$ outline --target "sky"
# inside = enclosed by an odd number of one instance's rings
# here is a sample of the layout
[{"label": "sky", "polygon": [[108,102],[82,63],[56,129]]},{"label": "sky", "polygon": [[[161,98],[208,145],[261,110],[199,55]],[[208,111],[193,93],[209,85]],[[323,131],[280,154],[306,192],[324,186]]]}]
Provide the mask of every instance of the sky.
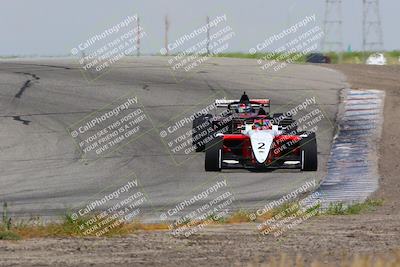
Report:
[{"label": "sky", "polygon": [[[164,17],[168,14],[170,25],[169,39],[173,40],[205,24],[206,15],[212,18],[226,14],[227,18],[227,24],[235,31],[235,37],[230,41],[229,52],[247,52],[252,47],[274,34],[301,20],[306,16],[316,15],[316,23],[322,27],[325,13],[325,0],[250,0],[244,1],[222,0],[204,0],[200,1],[184,0],[149,0],[143,1],[118,0],[112,1],[106,0],[0,0],[0,55],[25,55],[58,56],[68,55],[73,48],[95,34],[99,33],[123,20],[127,16],[138,15],[146,34],[141,43],[141,51],[145,54],[157,53],[164,45]],[[362,0],[343,1],[343,45],[345,49],[351,46],[352,50],[360,50],[362,46]],[[400,50],[400,36],[398,28],[400,24],[400,0],[381,0],[380,7],[382,22],[384,46],[385,50]]]}]

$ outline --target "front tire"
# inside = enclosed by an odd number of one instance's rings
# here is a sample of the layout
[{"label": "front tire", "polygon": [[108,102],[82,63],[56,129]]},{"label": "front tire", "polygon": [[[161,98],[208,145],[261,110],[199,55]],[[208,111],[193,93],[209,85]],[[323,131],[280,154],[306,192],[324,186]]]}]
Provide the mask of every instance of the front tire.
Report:
[{"label": "front tire", "polygon": [[223,138],[221,137],[216,137],[210,142],[206,144],[205,153],[205,170],[208,171],[221,171],[222,166],[223,150]]},{"label": "front tire", "polygon": [[317,152],[317,143],[315,133],[311,133],[300,141],[300,148],[301,166],[301,170],[304,171],[316,171],[318,167]]},{"label": "front tire", "polygon": [[198,117],[197,117],[193,120],[193,124],[192,145],[196,147],[195,148],[196,152],[200,152],[205,150],[205,143],[207,140],[209,129],[212,128],[212,121],[211,123],[212,115],[210,114],[203,114]]}]

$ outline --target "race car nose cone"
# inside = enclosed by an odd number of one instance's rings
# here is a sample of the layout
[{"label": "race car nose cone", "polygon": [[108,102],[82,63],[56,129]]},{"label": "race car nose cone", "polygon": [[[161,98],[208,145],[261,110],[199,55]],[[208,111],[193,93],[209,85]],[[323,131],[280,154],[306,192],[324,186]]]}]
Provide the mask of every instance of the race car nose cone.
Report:
[{"label": "race car nose cone", "polygon": [[249,133],[252,149],[258,163],[264,163],[266,160],[268,156],[272,142],[273,142],[275,136],[274,131],[270,130],[256,131],[251,130]]}]

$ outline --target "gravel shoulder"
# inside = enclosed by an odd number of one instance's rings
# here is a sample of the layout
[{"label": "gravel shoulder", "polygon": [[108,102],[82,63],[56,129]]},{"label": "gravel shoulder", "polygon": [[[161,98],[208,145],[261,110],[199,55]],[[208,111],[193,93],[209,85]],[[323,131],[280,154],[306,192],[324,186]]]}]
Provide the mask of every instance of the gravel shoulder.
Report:
[{"label": "gravel shoulder", "polygon": [[374,214],[399,214],[400,210],[399,206],[400,202],[398,195],[400,191],[400,181],[399,177],[400,169],[400,146],[399,142],[400,124],[399,118],[400,114],[400,66],[379,66],[357,65],[332,65],[332,68],[336,69],[344,73],[347,77],[349,83],[354,89],[361,88],[376,89],[385,90],[386,94],[384,112],[384,122],[379,154],[380,154],[379,165],[379,170],[381,177],[379,190],[375,193],[373,197],[384,199],[386,203],[382,208]]},{"label": "gravel shoulder", "polygon": [[352,255],[357,253],[374,255],[387,253],[400,248],[400,212],[398,195],[400,188],[399,174],[400,170],[400,146],[397,141],[400,131],[399,115],[400,111],[397,105],[400,101],[400,66],[332,65],[328,67],[344,72],[352,88],[380,89],[386,91],[386,96],[384,114],[385,118],[380,149],[379,169],[381,175],[380,188],[372,197],[385,199],[384,205],[377,210],[363,215],[339,216],[326,216],[313,218],[276,238],[271,235],[263,236],[258,233],[254,224],[242,224],[210,227],[188,238],[175,238],[163,231],[141,232],[124,238],[100,239],[38,239],[15,242],[9,241],[0,241],[0,265],[52,265],[93,265],[104,266],[119,265],[150,266],[155,265],[174,266],[178,264],[185,266],[212,265],[216,264],[225,266],[240,265],[250,263],[267,262],[270,257],[285,253],[291,256],[300,255],[309,262],[318,259],[324,262],[334,263],[341,260],[345,255]]}]

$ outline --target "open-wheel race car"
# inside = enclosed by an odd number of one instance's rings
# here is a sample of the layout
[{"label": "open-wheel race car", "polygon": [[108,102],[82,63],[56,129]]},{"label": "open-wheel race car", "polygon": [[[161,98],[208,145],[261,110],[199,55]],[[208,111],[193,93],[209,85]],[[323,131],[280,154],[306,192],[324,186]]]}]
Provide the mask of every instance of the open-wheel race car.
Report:
[{"label": "open-wheel race car", "polygon": [[270,114],[270,99],[251,99],[244,93],[240,100],[216,100],[216,107],[227,109],[221,114],[216,116],[209,114],[202,114],[193,121],[193,145],[196,146],[196,151],[205,151],[205,171],[218,171],[229,168],[264,169],[292,168],[307,171],[317,171],[317,149],[316,136],[314,132],[297,132],[297,122],[290,116],[286,116],[281,113]]}]

